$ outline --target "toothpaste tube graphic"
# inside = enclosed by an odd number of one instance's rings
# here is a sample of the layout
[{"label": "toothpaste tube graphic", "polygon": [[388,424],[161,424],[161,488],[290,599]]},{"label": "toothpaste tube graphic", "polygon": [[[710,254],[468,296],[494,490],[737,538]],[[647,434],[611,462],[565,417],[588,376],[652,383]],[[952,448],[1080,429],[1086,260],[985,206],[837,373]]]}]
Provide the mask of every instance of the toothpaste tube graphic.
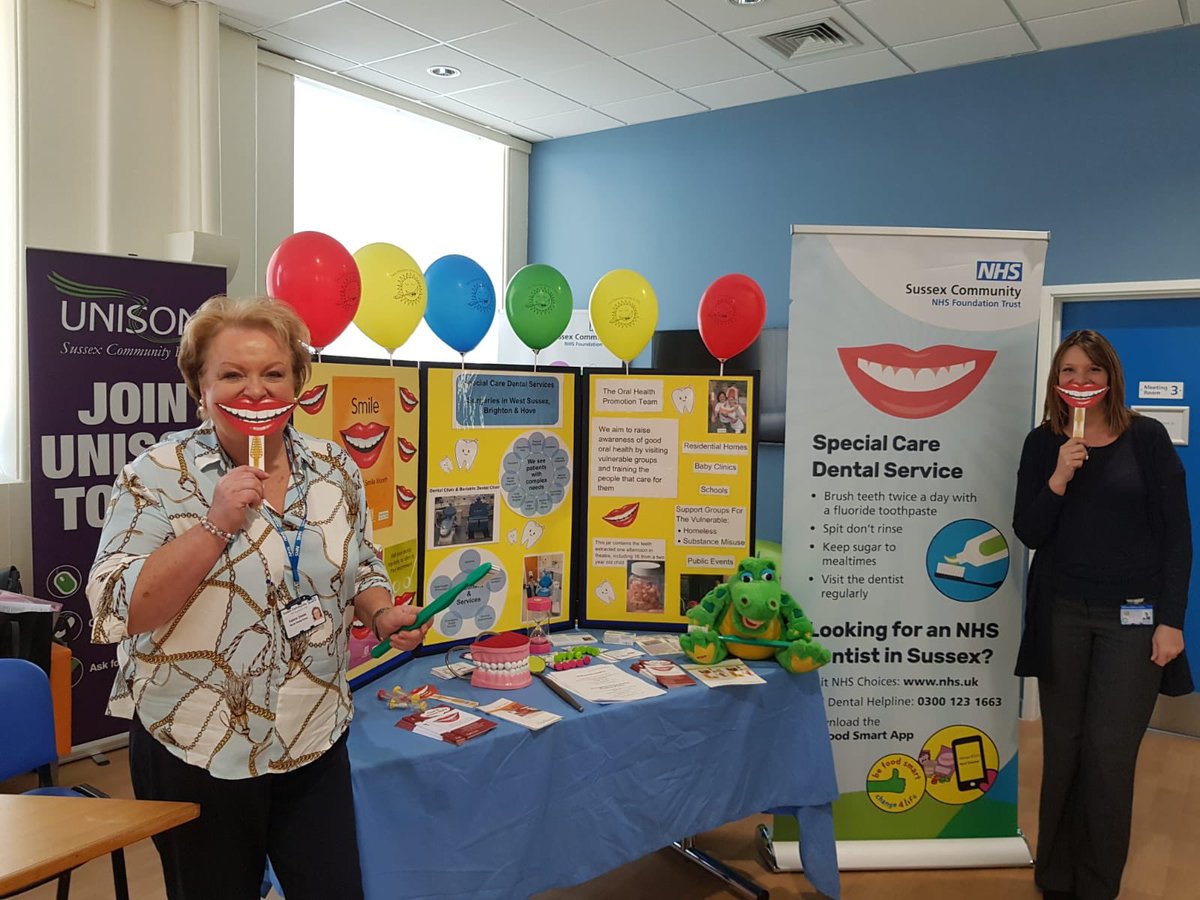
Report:
[{"label": "toothpaste tube graphic", "polygon": [[412,505],[416,498],[416,495],[404,485],[397,485],[396,492],[397,505],[403,510],[407,510]]},{"label": "toothpaste tube graphic", "polygon": [[397,436],[397,451],[401,461],[406,462],[410,461],[415,454],[418,448],[402,436]]},{"label": "toothpaste tube graphic", "polygon": [[217,408],[232,425],[241,433],[251,437],[259,437],[275,433],[286,427],[292,410],[297,404],[293,401],[283,401],[270,397],[255,401],[247,398],[238,398],[227,403],[216,403]]},{"label": "toothpaste tube graphic", "polygon": [[971,393],[984,377],[995,356],[995,351],[938,344],[917,352],[896,344],[878,344],[870,346],[838,348],[838,354],[846,374],[857,391],[870,405],[883,412],[900,418],[915,419],[936,416],[956,406]]},{"label": "toothpaste tube graphic", "polygon": [[411,391],[404,387],[398,387],[399,400],[402,410],[407,413],[412,411],[418,404],[418,399]]},{"label": "toothpaste tube graphic", "polygon": [[603,516],[602,519],[615,527],[629,527],[636,519],[640,509],[640,502],[634,502],[611,510]]},{"label": "toothpaste tube graphic", "polygon": [[371,468],[380,457],[389,428],[377,422],[371,423],[355,423],[340,432],[343,446],[360,469],[365,470]]},{"label": "toothpaste tube graphic", "polygon": [[316,415],[321,411],[324,405],[328,390],[328,384],[322,384],[313,387],[306,391],[298,398],[297,402],[300,408],[305,412],[311,415]]}]

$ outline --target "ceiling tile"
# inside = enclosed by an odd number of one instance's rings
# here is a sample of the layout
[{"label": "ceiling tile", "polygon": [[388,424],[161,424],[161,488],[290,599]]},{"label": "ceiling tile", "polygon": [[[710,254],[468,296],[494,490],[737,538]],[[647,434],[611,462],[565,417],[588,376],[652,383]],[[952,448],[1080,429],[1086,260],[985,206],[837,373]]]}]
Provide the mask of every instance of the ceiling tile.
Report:
[{"label": "ceiling tile", "polygon": [[220,0],[217,4],[220,9],[229,13],[232,17],[259,27],[277,24],[295,16],[300,15],[331,4],[331,0]]},{"label": "ceiling tile", "polygon": [[665,89],[663,85],[619,61],[608,58],[603,58],[595,62],[538,76],[536,80],[539,84],[588,106],[592,106],[659,93]]},{"label": "ceiling tile", "polygon": [[[417,85],[438,94],[447,94],[495,83],[512,80],[514,75],[469,56],[448,46],[439,45],[389,59],[373,62],[371,67],[379,71]],[[428,68],[439,65],[451,66],[460,69],[461,75],[451,78],[440,77],[429,74]]]},{"label": "ceiling tile", "polygon": [[512,123],[501,117],[495,116],[448,97],[439,97],[428,100],[429,105],[436,108],[486,126],[503,130],[507,129]]},{"label": "ceiling tile", "polygon": [[1177,0],[1129,0],[1129,2],[1047,18],[1030,21],[1027,26],[1043,50],[1112,39],[1182,24],[1182,18]]},{"label": "ceiling tile", "polygon": [[859,0],[845,4],[847,9],[867,26],[881,40],[891,45],[917,42],[977,30],[1015,23],[1015,18],[1003,0]]},{"label": "ceiling tile", "polygon": [[1019,24],[1004,26],[895,47],[895,52],[917,71],[926,71],[1032,52],[1037,49]]},{"label": "ceiling tile", "polygon": [[531,143],[535,143],[550,139],[549,135],[543,134],[515,123],[510,123],[506,129],[508,134],[514,137],[522,139]]},{"label": "ceiling tile", "polygon": [[581,109],[554,115],[523,120],[517,124],[532,128],[553,138],[558,138],[610,129],[616,127],[621,127],[624,123],[591,109]]},{"label": "ceiling tile", "polygon": [[541,18],[547,18],[561,12],[598,2],[600,0],[508,0],[511,4]]},{"label": "ceiling tile", "polygon": [[1126,2],[1126,0],[1011,0],[1013,6],[1018,15],[1026,20],[1053,16],[1117,3]]},{"label": "ceiling tile", "polygon": [[774,0],[750,6],[734,6],[726,0],[670,0],[674,4],[715,31],[722,32],[778,20],[797,15],[824,9],[831,10],[837,7],[836,0]]},{"label": "ceiling tile", "polygon": [[674,92],[666,92],[660,94],[602,105],[598,109],[628,124],[634,124],[696,113],[706,111],[706,107],[689,98]]},{"label": "ceiling tile", "polygon": [[1200,24],[1200,0],[1188,0],[1189,20],[1189,24]]},{"label": "ceiling tile", "polygon": [[353,0],[358,5],[384,16],[406,27],[442,41],[447,41],[496,28],[527,18],[528,14],[501,0],[393,0]]},{"label": "ceiling tile", "polygon": [[550,17],[549,21],[591,45],[613,56],[619,56],[712,34],[711,30],[665,0],[603,0],[599,2]]},{"label": "ceiling tile", "polygon": [[601,59],[602,54],[583,43],[540,21],[530,18],[491,31],[454,41],[454,46],[470,54],[507,70],[534,77],[542,73],[568,68]]},{"label": "ceiling tile", "polygon": [[354,62],[297,42],[281,37],[270,32],[260,32],[255,35],[260,47],[291,59],[299,60],[330,71],[338,72],[355,67]]},{"label": "ceiling tile", "polygon": [[387,75],[365,66],[361,66],[341,72],[344,76],[371,86],[411,99],[421,101],[427,101],[440,95],[404,81]]},{"label": "ceiling tile", "polygon": [[551,92],[537,85],[524,81],[512,81],[455,93],[452,99],[500,117],[514,121],[555,114],[580,108],[575,102]]},{"label": "ceiling tile", "polygon": [[802,90],[791,82],[774,72],[763,73],[694,87],[681,92],[713,109],[753,103],[799,94]]},{"label": "ceiling tile", "polygon": [[813,62],[780,70],[780,73],[809,92],[834,88],[904,75],[911,74],[911,69],[888,50],[882,49],[861,54]]},{"label": "ceiling tile", "polygon": [[236,18],[223,12],[219,13],[219,20],[220,24],[240,32],[249,33],[255,32],[261,28],[261,24],[257,25]]},{"label": "ceiling tile", "polygon": [[[842,9],[825,10],[752,26],[724,33],[724,37],[773,69],[785,66],[800,64],[805,61],[848,56],[878,49],[882,46],[859,22]],[[788,59],[760,39],[764,36],[825,21],[826,19],[856,42],[849,47]]]},{"label": "ceiling tile", "polygon": [[673,88],[682,88],[728,80],[767,71],[763,64],[717,34],[702,38],[623,56],[621,61]]},{"label": "ceiling tile", "polygon": [[434,43],[430,39],[364,10],[345,4],[338,4],[288,21],[270,29],[274,33],[361,63],[365,63],[426,47]]}]

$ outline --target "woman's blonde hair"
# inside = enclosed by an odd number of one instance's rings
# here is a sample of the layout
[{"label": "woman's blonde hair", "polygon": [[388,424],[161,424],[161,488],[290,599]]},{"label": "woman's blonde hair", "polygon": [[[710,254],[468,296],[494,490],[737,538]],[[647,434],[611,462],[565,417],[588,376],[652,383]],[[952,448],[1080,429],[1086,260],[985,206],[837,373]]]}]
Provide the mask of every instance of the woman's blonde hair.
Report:
[{"label": "woman's blonde hair", "polygon": [[1107,373],[1109,389],[1102,399],[1100,405],[1105,411],[1110,429],[1117,437],[1126,430],[1134,413],[1125,403],[1125,383],[1122,364],[1112,344],[1101,334],[1092,330],[1077,330],[1068,335],[1057,348],[1048,374],[1044,410],[1044,419],[1056,434],[1070,434],[1072,412],[1055,390],[1063,357],[1071,347],[1079,347],[1092,362],[1098,365]]},{"label": "woman's blonde hair", "polygon": [[201,401],[200,380],[209,347],[217,334],[228,328],[258,329],[272,334],[290,354],[295,391],[299,393],[311,374],[311,357],[307,345],[310,340],[309,330],[293,309],[286,303],[265,297],[239,298],[218,295],[207,300],[189,320],[182,335],[177,362],[189,395],[198,405]]}]

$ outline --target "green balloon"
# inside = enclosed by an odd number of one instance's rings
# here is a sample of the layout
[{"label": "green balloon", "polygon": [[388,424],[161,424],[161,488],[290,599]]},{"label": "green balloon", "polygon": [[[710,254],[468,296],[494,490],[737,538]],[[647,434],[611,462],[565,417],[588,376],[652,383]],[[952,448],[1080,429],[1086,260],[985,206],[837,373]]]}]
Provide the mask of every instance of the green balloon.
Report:
[{"label": "green balloon", "polygon": [[573,301],[570,287],[563,275],[550,265],[532,264],[524,267],[514,274],[507,287],[505,298],[505,312],[513,330],[523,343],[535,352],[546,348],[561,336],[569,323],[573,308]]}]

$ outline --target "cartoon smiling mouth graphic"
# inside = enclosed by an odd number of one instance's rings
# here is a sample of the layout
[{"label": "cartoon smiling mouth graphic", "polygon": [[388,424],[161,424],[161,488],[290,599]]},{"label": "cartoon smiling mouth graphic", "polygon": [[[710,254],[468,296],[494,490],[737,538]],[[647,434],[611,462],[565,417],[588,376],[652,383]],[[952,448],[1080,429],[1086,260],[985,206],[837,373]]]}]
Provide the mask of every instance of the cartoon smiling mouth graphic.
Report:
[{"label": "cartoon smiling mouth graphic", "polygon": [[217,403],[217,407],[237,430],[248,436],[261,436],[271,434],[284,428],[296,403],[291,401],[282,401],[275,398],[264,398],[258,401],[245,398],[238,398],[228,403]]},{"label": "cartoon smiling mouth graphic", "polygon": [[418,404],[418,398],[411,391],[401,385],[398,389],[399,399],[403,411],[407,413],[412,411]]},{"label": "cartoon smiling mouth graphic", "polygon": [[311,415],[315,415],[320,412],[323,407],[327,394],[328,388],[328,384],[321,384],[314,387],[305,392],[299,397],[297,402],[302,410]]},{"label": "cartoon smiling mouth graphic", "polygon": [[397,436],[397,451],[402,461],[407,462],[415,455],[417,448],[403,436]]},{"label": "cartoon smiling mouth graphic", "polygon": [[1087,385],[1073,382],[1066,385],[1054,387],[1058,394],[1068,406],[1077,409],[1087,409],[1096,406],[1108,391],[1108,386]]},{"label": "cartoon smiling mouth graphic", "polygon": [[611,510],[603,516],[603,520],[616,527],[627,527],[635,521],[638,515],[640,508],[640,502],[634,502]]},{"label": "cartoon smiling mouth graphic", "polygon": [[375,464],[382,452],[385,439],[389,430],[388,426],[373,422],[373,423],[356,423],[340,432],[343,445],[351,457],[361,470],[368,469]]},{"label": "cartoon smiling mouth graphic", "polygon": [[932,346],[920,351],[914,351],[897,344],[879,344],[871,346],[839,348],[837,352],[846,373],[854,387],[865,400],[880,411],[896,417],[914,419],[936,416],[954,407],[969,395],[982,380],[994,359],[996,351],[945,345]]},{"label": "cartoon smiling mouth graphic", "polygon": [[402,510],[408,509],[416,499],[416,495],[404,485],[397,485],[396,489],[397,503]]}]

